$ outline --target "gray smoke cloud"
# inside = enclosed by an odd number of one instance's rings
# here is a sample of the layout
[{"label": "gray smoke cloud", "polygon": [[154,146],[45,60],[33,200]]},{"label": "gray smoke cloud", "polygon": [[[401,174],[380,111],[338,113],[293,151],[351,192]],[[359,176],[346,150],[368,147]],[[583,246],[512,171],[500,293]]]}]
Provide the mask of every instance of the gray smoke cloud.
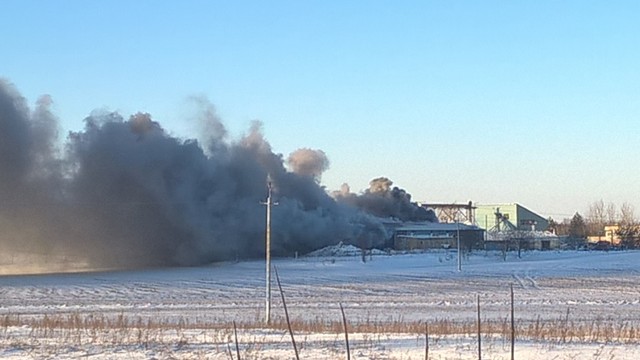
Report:
[{"label": "gray smoke cloud", "polygon": [[351,192],[348,184],[343,184],[340,191],[334,192],[334,196],[338,202],[348,204],[368,213],[380,218],[391,218],[406,222],[408,221],[423,222],[421,221],[438,222],[437,216],[432,210],[428,210],[411,201],[411,195],[404,190],[397,187],[392,187],[393,183],[391,180],[385,177],[379,177],[370,181],[369,188],[365,190],[362,194],[355,194]]},{"label": "gray smoke cloud", "polygon": [[303,149],[291,155],[288,162],[293,171],[288,171],[281,155],[274,153],[262,133],[258,121],[240,139],[228,140],[227,132],[209,103],[200,98],[201,118],[207,130],[201,140],[184,140],[171,136],[147,113],[138,113],[126,118],[117,113],[96,111],[86,118],[84,130],[70,133],[61,147],[57,148],[57,120],[50,110],[51,97],[41,97],[32,111],[12,84],[0,79],[0,224],[0,250],[5,253],[14,251],[66,255],[82,258],[92,267],[134,267],[201,264],[219,260],[264,256],[265,208],[262,204],[267,194],[266,178],[270,174],[275,188],[274,195],[279,204],[273,210],[273,252],[275,256],[306,252],[338,242],[384,247],[389,238],[379,217],[419,218],[410,203],[410,196],[398,188],[374,188],[362,195],[344,196],[336,201],[317,184],[317,179],[328,166],[326,155],[320,151]]},{"label": "gray smoke cloud", "polygon": [[295,151],[290,154],[287,160],[287,163],[293,172],[297,174],[314,178],[318,183],[321,179],[322,173],[329,168],[329,160],[325,153],[321,150],[315,150],[306,148],[302,148]]}]

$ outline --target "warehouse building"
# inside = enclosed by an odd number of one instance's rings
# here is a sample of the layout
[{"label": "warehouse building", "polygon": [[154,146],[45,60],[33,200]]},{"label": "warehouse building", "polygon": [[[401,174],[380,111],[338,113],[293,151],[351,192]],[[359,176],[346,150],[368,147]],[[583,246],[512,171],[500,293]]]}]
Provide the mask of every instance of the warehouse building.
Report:
[{"label": "warehouse building", "polygon": [[474,204],[475,208],[475,219],[478,226],[488,231],[500,225],[501,220],[507,220],[519,230],[544,231],[548,228],[548,220],[521,205],[517,203],[508,203],[506,204]]},{"label": "warehouse building", "polygon": [[459,238],[461,248],[466,251],[483,248],[484,230],[478,227],[459,223],[439,223],[426,222],[422,223],[406,223],[394,229],[394,234],[393,241],[395,250],[416,250],[457,248]]}]

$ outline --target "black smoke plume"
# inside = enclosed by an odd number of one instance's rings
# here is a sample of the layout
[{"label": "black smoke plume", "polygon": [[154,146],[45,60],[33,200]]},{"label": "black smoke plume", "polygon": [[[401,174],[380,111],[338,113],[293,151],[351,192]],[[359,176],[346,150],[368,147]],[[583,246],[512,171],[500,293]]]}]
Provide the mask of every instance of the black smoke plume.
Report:
[{"label": "black smoke plume", "polygon": [[361,194],[357,194],[351,193],[349,186],[345,183],[339,192],[334,192],[334,196],[338,202],[348,204],[368,213],[380,218],[390,218],[405,222],[439,222],[433,210],[428,210],[411,201],[411,195],[404,190],[397,187],[392,187],[393,182],[387,178],[383,177],[379,177],[370,181],[370,187]]},{"label": "black smoke plume", "polygon": [[[273,252],[276,256],[309,251],[341,241],[356,244],[364,242],[378,247],[386,243],[388,236],[379,218],[399,214],[404,218],[416,219],[415,213],[408,210],[409,195],[400,190],[385,190],[384,202],[401,201],[400,208],[380,206],[373,197],[383,193],[369,191],[353,203],[351,197],[337,201],[318,185],[318,179],[329,164],[325,154],[314,150],[300,150],[291,155],[288,162],[294,171],[287,171],[282,156],[274,153],[262,134],[260,124],[256,122],[245,135],[236,140],[227,140],[227,132],[210,104],[202,102],[202,115],[208,131],[204,141],[184,140],[169,135],[149,114],[139,113],[125,119],[117,113],[95,112],[85,119],[84,130],[70,133],[61,147],[57,145],[57,120],[50,111],[51,99],[47,96],[41,98],[33,111],[12,84],[0,79],[0,252],[30,253],[67,256],[82,259],[91,267],[135,267],[201,264],[219,260],[264,256],[265,209],[262,204],[267,194],[266,178],[271,175],[278,204],[273,210]],[[369,213],[357,209],[377,209]]]}]

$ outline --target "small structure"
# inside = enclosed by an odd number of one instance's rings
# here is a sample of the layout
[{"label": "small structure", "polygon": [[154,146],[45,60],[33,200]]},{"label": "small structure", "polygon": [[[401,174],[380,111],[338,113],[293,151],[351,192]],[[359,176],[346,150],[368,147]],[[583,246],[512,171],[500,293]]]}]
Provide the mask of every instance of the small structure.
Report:
[{"label": "small structure", "polygon": [[442,223],[424,222],[422,223],[406,223],[394,229],[393,241],[394,249],[399,250],[416,250],[457,248],[459,238],[461,248],[466,251],[483,248],[484,230],[476,226],[469,225],[458,223]]},{"label": "small structure", "polygon": [[588,242],[594,244],[601,242],[607,242],[611,245],[618,245],[622,242],[622,238],[619,233],[620,231],[620,225],[616,224],[609,224],[604,226],[604,232],[603,230],[604,235],[600,235],[590,236],[587,237]]},{"label": "small structure", "polygon": [[476,208],[470,200],[467,204],[460,204],[452,203],[454,204],[442,203],[422,203],[421,206],[426,209],[430,209],[434,211],[440,223],[454,223],[458,222],[470,225],[476,225],[475,214],[475,210]]},{"label": "small structure", "polygon": [[640,224],[629,224],[613,223],[611,224],[604,225],[602,235],[590,236],[587,237],[588,247],[593,248],[627,247],[638,248],[640,245]]},{"label": "small structure", "polygon": [[485,247],[486,250],[550,250],[560,248],[562,242],[560,237],[550,232],[535,231],[513,230],[514,231],[492,232],[487,232]]}]

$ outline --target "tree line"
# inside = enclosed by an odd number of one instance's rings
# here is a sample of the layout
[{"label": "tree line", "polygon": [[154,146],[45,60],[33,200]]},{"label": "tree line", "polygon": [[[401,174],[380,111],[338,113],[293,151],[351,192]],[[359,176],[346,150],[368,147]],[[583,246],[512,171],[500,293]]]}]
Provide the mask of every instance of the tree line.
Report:
[{"label": "tree line", "polygon": [[620,240],[620,246],[627,248],[640,248],[640,222],[636,219],[634,208],[631,204],[625,202],[618,207],[613,203],[606,203],[602,200],[593,202],[589,205],[586,217],[576,212],[571,219],[565,219],[561,222],[557,222],[553,218],[549,218],[549,230],[560,236],[566,236],[577,240],[589,237],[601,237],[605,236],[605,226],[610,225],[614,229],[616,235]]}]

